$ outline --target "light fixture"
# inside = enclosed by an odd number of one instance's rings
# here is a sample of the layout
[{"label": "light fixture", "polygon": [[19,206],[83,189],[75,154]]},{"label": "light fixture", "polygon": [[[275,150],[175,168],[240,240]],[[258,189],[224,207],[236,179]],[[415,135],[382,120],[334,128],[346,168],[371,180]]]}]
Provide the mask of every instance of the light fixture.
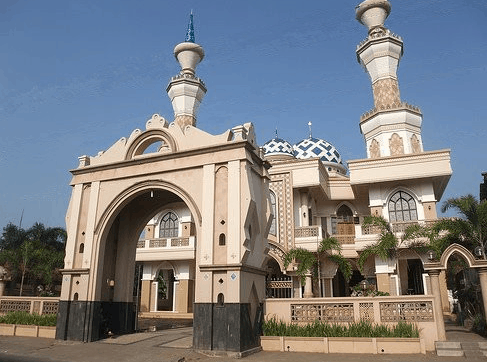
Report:
[{"label": "light fixture", "polygon": [[369,285],[368,281],[365,279],[360,282],[360,286],[363,291],[366,291]]},{"label": "light fixture", "polygon": [[475,256],[480,258],[481,257],[483,256],[483,252],[482,247],[478,246],[474,249],[474,252]]},{"label": "light fixture", "polygon": [[436,254],[433,250],[429,250],[427,253],[428,260],[431,261],[435,260],[436,258]]}]

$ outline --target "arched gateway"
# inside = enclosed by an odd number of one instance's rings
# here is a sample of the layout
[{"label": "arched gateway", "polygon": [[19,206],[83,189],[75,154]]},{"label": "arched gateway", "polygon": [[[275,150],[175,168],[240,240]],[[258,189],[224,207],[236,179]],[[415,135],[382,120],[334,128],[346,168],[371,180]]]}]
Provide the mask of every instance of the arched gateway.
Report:
[{"label": "arched gateway", "polygon": [[272,220],[269,193],[269,179],[265,163],[260,156],[252,124],[238,126],[220,135],[214,136],[196,128],[196,111],[206,91],[203,82],[195,76],[195,67],[202,60],[204,53],[202,47],[189,40],[175,47],[175,55],[181,65],[182,72],[171,79],[167,89],[175,112],[175,121],[170,124],[161,116],[155,115],[148,121],[144,131],[137,129],[127,138],[122,138],[107,150],[93,157],[81,156],[78,169],[72,170],[72,195],[66,217],[68,236],[56,337],[60,339],[92,341],[102,338],[109,333],[125,333],[134,330],[136,316],[133,299],[133,284],[138,238],[151,217],[175,204],[183,205],[189,210],[190,216],[185,216],[183,228],[193,243],[186,248],[195,259],[194,284],[194,348],[201,350],[246,351],[259,345],[258,328],[265,288],[267,234]]}]

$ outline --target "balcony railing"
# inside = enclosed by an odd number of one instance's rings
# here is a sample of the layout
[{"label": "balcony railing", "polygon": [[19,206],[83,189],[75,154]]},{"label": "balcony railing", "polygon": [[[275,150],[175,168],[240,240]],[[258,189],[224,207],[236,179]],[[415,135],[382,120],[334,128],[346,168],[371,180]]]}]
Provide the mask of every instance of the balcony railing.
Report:
[{"label": "balcony railing", "polygon": [[307,238],[318,237],[323,233],[319,232],[321,231],[321,227],[319,226],[306,226],[304,227],[296,227],[294,232],[295,238]]},{"label": "balcony railing", "polygon": [[195,242],[194,244],[195,238],[194,236],[186,237],[162,238],[157,238],[142,240],[137,241],[137,249],[156,248],[186,248],[190,247],[194,248]]},{"label": "balcony railing", "polygon": [[[439,220],[415,220],[417,221],[398,222],[394,222],[390,223],[391,228],[392,232],[397,233],[404,233],[406,229],[410,226],[414,225],[418,225],[430,227]],[[366,226],[362,226],[362,235],[370,235],[379,234],[381,230],[380,228],[374,225],[370,225]]]},{"label": "balcony railing", "polygon": [[335,235],[331,235],[331,237],[336,238],[340,243],[341,244],[353,244],[355,241],[355,235],[351,234],[350,235],[346,235],[334,234]]}]

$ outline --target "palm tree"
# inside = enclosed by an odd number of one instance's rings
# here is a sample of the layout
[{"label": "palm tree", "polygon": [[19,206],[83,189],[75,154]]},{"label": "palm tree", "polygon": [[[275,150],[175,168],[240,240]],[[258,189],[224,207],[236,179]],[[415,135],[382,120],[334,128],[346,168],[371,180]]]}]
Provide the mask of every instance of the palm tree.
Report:
[{"label": "palm tree", "polygon": [[284,266],[287,268],[294,260],[297,264],[296,274],[301,277],[301,283],[305,285],[306,274],[311,273],[316,276],[317,274],[317,268],[320,255],[325,255],[327,259],[337,264],[339,269],[341,270],[346,280],[350,280],[352,273],[352,268],[350,262],[341,253],[341,243],[335,238],[330,237],[322,240],[316,254],[306,249],[300,248],[293,248],[286,253],[284,260]]},{"label": "palm tree", "polygon": [[372,255],[377,255],[380,259],[385,260],[394,258],[397,252],[400,241],[392,230],[390,224],[381,216],[365,216],[363,224],[364,227],[371,227],[377,230],[379,234],[378,241],[372,245],[366,247],[361,253],[357,263],[361,272],[363,272],[363,268],[367,259]]},{"label": "palm tree", "polygon": [[464,246],[471,251],[475,252],[476,247],[480,247],[484,259],[486,259],[487,227],[487,200],[479,201],[473,195],[469,194],[458,198],[451,198],[446,200],[441,207],[441,211],[444,212],[451,209],[456,210],[460,217],[452,219],[442,219],[437,222],[435,229],[448,231],[444,237],[445,241],[448,245],[454,243],[458,243]]}]

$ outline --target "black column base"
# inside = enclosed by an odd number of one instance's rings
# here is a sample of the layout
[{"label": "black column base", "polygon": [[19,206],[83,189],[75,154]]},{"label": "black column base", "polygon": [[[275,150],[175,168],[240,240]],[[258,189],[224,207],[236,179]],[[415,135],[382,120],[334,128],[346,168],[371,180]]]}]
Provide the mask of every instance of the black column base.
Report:
[{"label": "black column base", "polygon": [[96,301],[92,302],[82,301],[60,301],[58,311],[56,331],[56,339],[89,342],[105,338],[112,334],[116,335],[130,333],[134,331],[136,314],[134,311],[134,304],[123,302],[106,302]]},{"label": "black column base", "polygon": [[250,305],[247,303],[226,303],[221,305],[210,303],[195,303],[193,315],[193,348],[202,351],[211,351],[242,352],[254,350],[260,347],[260,342],[261,326],[263,311],[262,305],[259,305],[255,318],[254,323],[251,323],[250,312]]}]

